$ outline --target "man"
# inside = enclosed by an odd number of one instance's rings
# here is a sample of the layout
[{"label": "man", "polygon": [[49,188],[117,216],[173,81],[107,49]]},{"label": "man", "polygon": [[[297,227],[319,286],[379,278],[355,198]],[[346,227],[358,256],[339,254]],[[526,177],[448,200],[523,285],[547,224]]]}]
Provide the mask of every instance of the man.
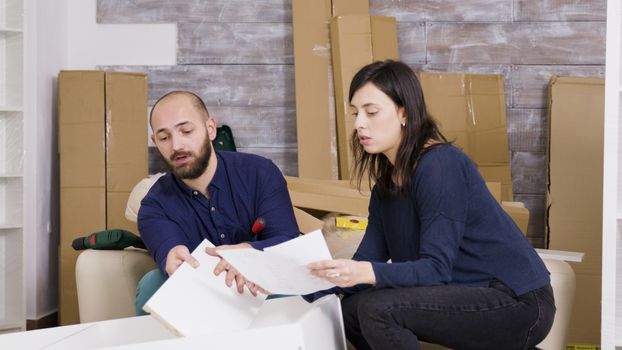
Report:
[{"label": "man", "polygon": [[[191,92],[173,91],[160,98],[151,109],[150,122],[153,133],[151,137],[158,150],[170,168],[170,172],[158,179],[142,201],[138,216],[138,229],[149,251],[159,266],[159,270],[150,271],[139,283],[136,302],[137,314],[142,314],[142,306],[164,281],[185,261],[196,267],[198,263],[190,254],[205,237],[220,249],[248,247],[262,249],[296,237],[299,233],[285,180],[279,170],[270,160],[254,155],[241,153],[214,151],[211,142],[216,137],[216,124],[200,98]],[[238,291],[242,293],[247,282],[244,277],[222,259],[213,272],[217,275],[226,270],[226,283],[230,288],[234,280]],[[262,230],[253,229],[253,224],[261,218],[264,223]],[[248,289],[255,295],[258,288],[250,283]],[[211,255],[218,254],[212,250]]]}]

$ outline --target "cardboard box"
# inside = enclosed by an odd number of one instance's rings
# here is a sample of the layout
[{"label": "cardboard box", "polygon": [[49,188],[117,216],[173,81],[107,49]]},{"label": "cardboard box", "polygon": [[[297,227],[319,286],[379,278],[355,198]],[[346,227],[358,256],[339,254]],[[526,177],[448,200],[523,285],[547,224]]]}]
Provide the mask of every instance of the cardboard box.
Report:
[{"label": "cardboard box", "polygon": [[519,228],[524,235],[527,235],[528,226],[530,214],[527,208],[525,208],[524,204],[520,202],[516,202],[502,201],[501,204],[502,209],[512,218]]},{"label": "cardboard box", "polygon": [[310,1],[306,0],[292,0],[293,34],[296,94],[296,108],[298,159],[298,174],[305,177],[323,179],[338,179],[338,174],[335,115],[334,101],[332,97],[332,72],[330,66],[330,45],[328,23],[332,15],[331,0]]},{"label": "cardboard box", "polygon": [[491,182],[502,182],[502,201],[513,201],[512,191],[511,168],[506,121],[506,114],[503,77],[499,75],[448,73],[429,73],[423,72],[418,74],[424,94],[428,113],[437,121],[442,133],[451,141],[455,141],[455,145],[460,148],[473,159],[485,180]]},{"label": "cardboard box", "polygon": [[399,54],[397,46],[397,28],[395,18],[385,17],[362,15],[341,15],[332,18],[330,24],[331,46],[334,77],[336,116],[337,124],[337,137],[339,161],[339,173],[341,179],[349,179],[352,162],[352,156],[350,148],[350,141],[354,128],[354,118],[350,111],[350,105],[348,97],[350,84],[356,72],[366,65],[380,59],[399,59]]},{"label": "cardboard box", "polygon": [[75,262],[79,253],[72,249],[71,244],[74,239],[94,232],[112,228],[123,228],[137,233],[135,225],[124,218],[125,207],[132,187],[147,174],[147,83],[145,74],[121,73],[107,73],[100,71],[62,71],[59,75],[59,145],[60,167],[60,216],[59,323],[64,324],[79,323],[75,281]]},{"label": "cardboard box", "polygon": [[586,78],[552,77],[549,86],[549,156],[547,228],[550,249],[584,252],[585,257],[582,263],[571,263],[576,273],[576,289],[575,300],[568,332],[567,343],[600,343],[600,333],[602,241],[602,212],[604,108],[604,79]]},{"label": "cardboard box", "polygon": [[298,176],[321,179],[335,179],[339,178],[336,131],[335,106],[329,30],[329,22],[332,16],[354,14],[367,14],[369,9],[368,0],[292,0],[293,33],[296,93],[297,142],[298,146]]},{"label": "cardboard box", "polygon": [[148,150],[146,146],[148,130],[146,121],[147,89],[147,82],[145,74],[121,73],[108,72],[106,76],[106,109],[105,120],[107,128],[106,137],[106,187],[107,209],[107,228],[121,228],[133,232],[138,232],[136,224],[126,219],[124,214],[129,195],[134,186],[148,174]]}]

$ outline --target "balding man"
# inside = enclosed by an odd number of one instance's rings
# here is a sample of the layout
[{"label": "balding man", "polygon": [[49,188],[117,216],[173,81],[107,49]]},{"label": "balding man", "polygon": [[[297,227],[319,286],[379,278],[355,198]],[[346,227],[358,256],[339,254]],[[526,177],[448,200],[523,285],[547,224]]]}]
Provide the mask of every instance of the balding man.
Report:
[{"label": "balding man", "polygon": [[[216,137],[216,122],[209,114],[202,100],[194,93],[183,91],[173,91],[160,98],[151,109],[150,122],[153,133],[151,137],[158,150],[168,165],[170,172],[158,179],[142,201],[138,216],[138,229],[149,251],[159,265],[159,269],[149,272],[139,284],[136,304],[138,314],[142,314],[142,306],[168,276],[174,273],[185,260],[195,267],[198,263],[190,254],[205,238],[221,249],[233,246],[260,249],[277,244],[296,237],[299,232],[285,181],[279,169],[269,160],[259,156],[234,152],[214,151],[211,141]],[[215,274],[227,271],[226,283],[229,287],[235,282],[239,293],[243,292],[247,280],[223,260],[216,267]],[[252,226],[258,218],[263,218],[265,225],[261,232],[252,233]],[[253,287],[251,291],[254,295],[257,289]]]}]

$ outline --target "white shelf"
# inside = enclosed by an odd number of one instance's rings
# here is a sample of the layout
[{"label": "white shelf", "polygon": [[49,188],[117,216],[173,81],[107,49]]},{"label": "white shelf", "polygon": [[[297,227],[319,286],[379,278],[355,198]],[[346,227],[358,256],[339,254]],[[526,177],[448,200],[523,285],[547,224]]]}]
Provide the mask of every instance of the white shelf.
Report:
[{"label": "white shelf", "polygon": [[28,34],[25,29],[30,27],[24,25],[24,0],[0,0],[0,333],[24,330],[26,314],[25,294],[24,241],[25,232],[24,227],[24,157],[25,146],[24,113],[24,67],[24,44]]},{"label": "white shelf", "polygon": [[21,331],[23,327],[22,323],[15,322],[12,322],[8,323],[0,323],[0,334],[16,332]]},{"label": "white shelf", "polygon": [[0,38],[4,38],[5,39],[18,36],[22,36],[23,35],[23,31],[21,29],[13,28],[0,28]]},{"label": "white shelf", "polygon": [[19,106],[4,106],[0,105],[0,112],[23,112],[23,107]]},{"label": "white shelf", "polygon": [[0,230],[9,230],[20,229],[24,226],[17,224],[13,224],[7,223],[9,224],[4,224],[0,223]]}]

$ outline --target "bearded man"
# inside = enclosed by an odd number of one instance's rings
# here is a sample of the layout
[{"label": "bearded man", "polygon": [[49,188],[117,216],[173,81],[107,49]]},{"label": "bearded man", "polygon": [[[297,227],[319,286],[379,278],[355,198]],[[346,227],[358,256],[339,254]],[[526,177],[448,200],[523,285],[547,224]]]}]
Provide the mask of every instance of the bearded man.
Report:
[{"label": "bearded man", "polygon": [[[196,267],[199,263],[190,254],[205,238],[221,249],[240,247],[262,249],[296,237],[299,233],[285,179],[278,168],[268,159],[255,155],[233,152],[215,151],[211,145],[216,135],[216,122],[210,115],[203,101],[196,94],[185,91],[173,91],[161,97],[154,105],[150,113],[151,139],[171,170],[154,184],[142,201],[138,216],[138,226],[141,237],[160,268],[146,274],[138,285],[136,305],[137,314],[143,314],[142,306],[164,281],[185,261]],[[214,270],[216,274],[227,272],[226,283],[230,288],[235,280],[238,292],[243,293],[245,284],[251,293],[256,294],[257,289],[225,261],[221,260]],[[264,221],[263,230],[253,232],[253,224],[260,218]]]}]

